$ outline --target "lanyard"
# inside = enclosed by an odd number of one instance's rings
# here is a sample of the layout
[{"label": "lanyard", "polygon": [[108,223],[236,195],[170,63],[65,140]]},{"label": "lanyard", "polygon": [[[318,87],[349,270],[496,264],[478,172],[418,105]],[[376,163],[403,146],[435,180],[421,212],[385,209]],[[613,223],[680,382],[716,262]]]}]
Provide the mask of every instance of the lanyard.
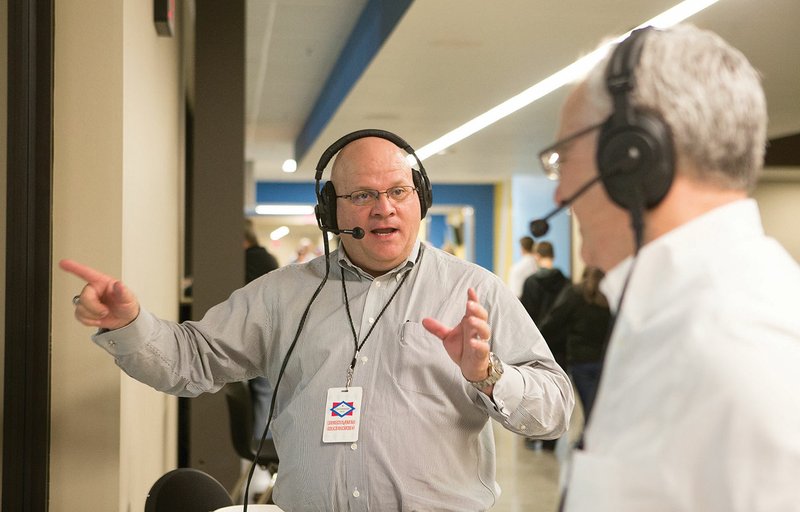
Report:
[{"label": "lanyard", "polygon": [[[392,302],[409,275],[412,273],[413,269],[409,269],[403,276],[399,284],[387,302],[378,314],[363,340],[359,343],[349,307],[349,301],[345,281],[344,273],[342,273],[342,285],[345,301],[345,306],[353,337],[355,352],[347,373],[346,384],[346,388],[350,387],[352,380],[359,353],[385,311]],[[423,247],[420,243],[420,249],[414,264],[415,269],[417,267],[422,255]]]}]

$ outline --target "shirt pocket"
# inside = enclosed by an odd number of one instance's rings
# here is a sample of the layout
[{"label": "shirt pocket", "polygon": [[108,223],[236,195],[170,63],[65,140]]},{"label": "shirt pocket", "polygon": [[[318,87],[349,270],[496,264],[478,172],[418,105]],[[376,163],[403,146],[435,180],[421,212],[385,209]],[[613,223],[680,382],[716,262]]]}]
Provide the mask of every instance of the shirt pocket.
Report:
[{"label": "shirt pocket", "polygon": [[463,379],[460,373],[460,369],[448,355],[441,340],[426,330],[421,323],[407,321],[401,326],[398,355],[394,361],[393,378],[399,387],[406,390],[431,395],[442,395],[462,390]]}]

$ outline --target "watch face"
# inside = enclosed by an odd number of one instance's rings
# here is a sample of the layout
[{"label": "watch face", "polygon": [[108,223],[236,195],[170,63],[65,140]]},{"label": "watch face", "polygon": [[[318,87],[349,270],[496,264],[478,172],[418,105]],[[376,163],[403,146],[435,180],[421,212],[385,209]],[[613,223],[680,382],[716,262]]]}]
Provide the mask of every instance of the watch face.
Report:
[{"label": "watch face", "polygon": [[490,373],[493,374],[497,373],[499,375],[503,373],[503,368],[502,363],[499,359],[495,354],[490,352],[490,364],[491,366]]},{"label": "watch face", "polygon": [[503,373],[503,368],[502,363],[494,353],[490,352],[489,355],[489,365],[487,378],[481,381],[477,382],[470,381],[471,384],[478,389],[483,389],[494,384],[499,380]]}]

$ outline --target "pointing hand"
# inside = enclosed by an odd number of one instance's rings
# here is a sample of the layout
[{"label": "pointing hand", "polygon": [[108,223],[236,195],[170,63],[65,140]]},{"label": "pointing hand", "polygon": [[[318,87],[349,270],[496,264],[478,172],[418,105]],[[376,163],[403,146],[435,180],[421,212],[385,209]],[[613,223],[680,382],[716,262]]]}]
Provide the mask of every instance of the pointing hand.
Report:
[{"label": "pointing hand", "polygon": [[138,316],[140,308],[138,301],[133,293],[120,281],[91,268],[71,260],[66,259],[59,262],[61,269],[78,277],[87,282],[81,292],[73,298],[76,319],[85,325],[112,330],[126,326]]}]

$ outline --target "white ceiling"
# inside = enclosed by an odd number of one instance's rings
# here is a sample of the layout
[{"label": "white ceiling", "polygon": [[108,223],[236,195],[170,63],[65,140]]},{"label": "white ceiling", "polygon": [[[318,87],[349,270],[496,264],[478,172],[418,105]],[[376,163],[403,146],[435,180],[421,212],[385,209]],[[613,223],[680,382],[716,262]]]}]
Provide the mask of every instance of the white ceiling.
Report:
[{"label": "white ceiling", "polygon": [[[558,0],[504,0],[490,3],[476,0],[422,0],[414,1],[369,66],[355,84],[292,175],[280,171],[282,161],[293,156],[294,142],[358,17],[367,0],[248,0],[247,67],[247,160],[252,162],[255,180],[313,180],[317,159],[329,144],[350,131],[365,128],[380,128],[395,132],[417,149],[527,88],[594,49],[603,38],[621,34],[669,8],[675,0]],[[688,21],[713,30],[744,52],[762,73],[769,106],[771,137],[800,132],[800,0],[722,0]],[[447,154],[431,156],[424,164],[432,181],[472,183],[499,181],[511,175],[540,173],[535,155],[538,149],[550,143],[556,128],[558,111],[567,90],[563,88],[451,147]]]}]

